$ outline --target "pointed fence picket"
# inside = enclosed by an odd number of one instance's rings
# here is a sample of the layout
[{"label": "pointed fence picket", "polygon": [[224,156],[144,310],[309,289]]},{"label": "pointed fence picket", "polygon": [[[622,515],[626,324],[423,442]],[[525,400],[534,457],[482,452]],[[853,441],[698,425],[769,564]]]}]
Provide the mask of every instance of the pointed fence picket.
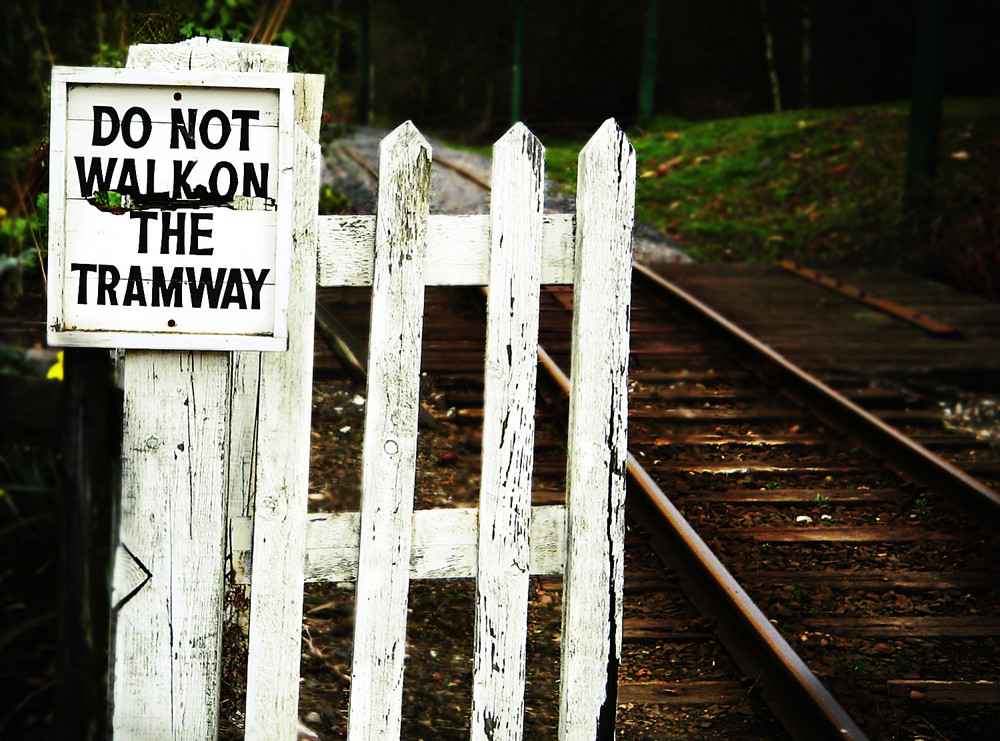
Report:
[{"label": "pointed fence picket", "polygon": [[368,369],[369,377],[363,452],[361,530],[356,598],[356,622],[353,679],[363,691],[352,695],[348,722],[349,736],[356,739],[397,737],[401,716],[402,688],[417,441],[420,359],[424,289],[424,259],[430,189],[430,147],[411,124],[404,124],[381,142],[378,211],[382,216],[377,222]]},{"label": "pointed fence picket", "polygon": [[543,148],[527,128],[516,124],[493,148],[491,239],[484,394],[484,419],[480,500],[472,735],[473,739],[517,739],[522,729],[529,576],[529,537],[537,364],[542,220],[544,193]]},{"label": "pointed fence picket", "polygon": [[[412,124],[401,125],[381,143],[378,211],[375,216],[317,217],[321,77],[300,75],[295,84],[295,197],[287,353],[129,352],[121,356],[120,374],[124,395],[122,512],[114,591],[110,684],[112,734],[118,739],[214,739],[217,733],[223,620],[247,629],[249,643],[245,737],[254,741],[292,740],[296,734],[303,581],[356,581],[357,612],[348,732],[352,741],[399,738],[408,589],[411,578],[477,578],[471,738],[514,741],[522,736],[529,575],[561,575],[564,579],[559,739],[612,739],[621,641],[630,273],[636,154],[614,121],[605,122],[580,154],[577,215],[543,215],[544,150],[532,133],[518,123],[494,147],[492,208],[489,216],[429,216],[431,148]],[[488,287],[482,479],[479,509],[413,511],[424,289],[426,285],[475,285]],[[371,285],[373,295],[360,513],[307,514],[313,306],[315,286]],[[540,284],[574,283],[573,353],[566,505],[531,506]],[[128,60],[131,67],[285,71],[287,50],[193,39],[183,44],[133,47]]]}]

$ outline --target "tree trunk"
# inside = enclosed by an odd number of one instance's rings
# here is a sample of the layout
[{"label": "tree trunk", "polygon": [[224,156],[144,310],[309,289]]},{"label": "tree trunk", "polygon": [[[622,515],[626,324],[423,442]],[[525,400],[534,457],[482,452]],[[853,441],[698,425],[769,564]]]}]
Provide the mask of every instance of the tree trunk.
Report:
[{"label": "tree trunk", "polygon": [[810,0],[804,0],[802,16],[802,56],[801,99],[802,107],[807,108],[811,107],[811,68],[812,46],[812,25]]},{"label": "tree trunk", "polygon": [[654,108],[658,43],[658,32],[659,0],[647,0],[645,23],[644,29],[638,120],[640,124],[645,123],[653,114]]}]

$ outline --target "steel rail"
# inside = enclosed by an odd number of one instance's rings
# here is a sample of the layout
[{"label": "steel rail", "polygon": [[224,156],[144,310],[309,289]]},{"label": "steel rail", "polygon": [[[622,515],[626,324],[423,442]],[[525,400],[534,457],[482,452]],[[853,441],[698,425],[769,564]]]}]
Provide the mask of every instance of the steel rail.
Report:
[{"label": "steel rail", "polygon": [[357,166],[377,181],[379,177],[377,170],[365,160],[363,156],[354,148],[342,143],[338,140],[333,140],[332,147],[343,154]]},{"label": "steel rail", "polygon": [[948,494],[955,493],[991,519],[1000,519],[1000,495],[990,487],[932,452],[837,392],[740,328],[699,300],[646,266],[633,262],[635,272],[662,288],[669,296],[697,314],[724,333],[764,364],[761,369],[764,376],[789,396],[810,409],[827,424],[855,438],[871,453],[883,459],[906,477],[929,488]]},{"label": "steel rail", "polygon": [[887,314],[902,321],[910,323],[933,335],[944,336],[954,336],[959,334],[958,330],[923,313],[903,306],[895,302],[871,294],[857,286],[850,285],[800,265],[791,260],[779,260],[776,265],[802,278],[813,282]]},{"label": "steel rail", "polygon": [[[675,569],[686,593],[704,614],[710,615],[727,650],[747,676],[754,678],[764,700],[789,734],[801,741],[832,739],[866,741],[867,736],[793,649],[633,455],[629,453],[626,466],[630,484],[640,489],[644,497],[629,497],[628,508],[638,509],[652,539],[657,542],[666,563]],[[569,378],[545,350],[540,347],[538,353],[541,366],[569,397]]]},{"label": "steel rail", "polygon": [[[477,185],[487,191],[491,191],[491,186],[488,180],[460,165],[439,156],[432,159],[432,165],[440,165],[455,172],[455,173]],[[378,171],[370,165],[356,149],[337,140],[332,143],[334,148],[342,153],[355,164],[376,180],[378,179]]]},{"label": "steel rail", "polygon": [[452,170],[456,173],[488,191],[491,191],[491,183],[484,178],[462,166],[449,160],[437,156],[432,162]]}]

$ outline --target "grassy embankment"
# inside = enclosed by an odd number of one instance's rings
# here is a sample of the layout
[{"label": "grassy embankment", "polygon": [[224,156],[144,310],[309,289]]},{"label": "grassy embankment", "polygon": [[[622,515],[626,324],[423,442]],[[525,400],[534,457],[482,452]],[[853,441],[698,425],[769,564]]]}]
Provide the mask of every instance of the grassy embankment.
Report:
[{"label": "grassy embankment", "polygon": [[[907,104],[895,104],[836,110],[804,110],[698,123],[660,116],[643,129],[628,132],[638,155],[637,218],[668,234],[680,248],[699,261],[796,259],[806,264],[898,265],[943,273],[966,288],[1000,296],[1000,99],[949,100],[944,107],[933,212],[926,214],[930,237],[920,245],[907,245],[898,239],[907,139]],[[579,141],[546,141],[548,176],[574,188]]]}]

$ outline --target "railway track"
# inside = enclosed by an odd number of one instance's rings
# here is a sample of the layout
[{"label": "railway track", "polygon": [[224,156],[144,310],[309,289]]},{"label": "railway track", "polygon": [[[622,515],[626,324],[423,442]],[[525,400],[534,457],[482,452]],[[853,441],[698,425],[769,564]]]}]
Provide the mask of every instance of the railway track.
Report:
[{"label": "railway track", "polygon": [[[1000,467],[991,448],[971,437],[942,434],[939,415],[911,407],[901,389],[843,376],[828,379],[841,392],[817,402],[813,380],[791,380],[789,367],[763,349],[722,336],[704,312],[644,274],[636,277],[633,301],[630,444],[633,455],[626,585],[626,644],[619,689],[620,738],[691,737],[786,738],[988,738],[1000,717],[1000,610],[997,577],[990,571],[998,553],[994,492],[967,470],[995,481]],[[424,356],[428,404],[445,430],[427,434],[417,489],[425,504],[475,505],[483,325],[475,291],[429,290]],[[559,423],[564,392],[555,381],[540,397],[535,496],[537,503],[557,501],[562,493]],[[541,341],[551,365],[568,369],[570,290],[552,288],[543,293]],[[558,585],[542,580],[533,584],[532,617],[537,652],[543,657],[558,631]],[[547,738],[555,723],[541,698],[555,685],[542,660],[529,681],[529,738]],[[360,338],[368,331],[364,291],[324,291],[323,302]],[[461,705],[462,689],[420,693],[412,681],[407,702],[421,706]],[[332,408],[338,430],[361,427],[344,423],[351,411],[341,392]],[[420,608],[419,588],[414,603],[422,628],[433,633],[442,616]],[[426,597],[438,607],[459,604],[461,589],[445,599],[430,587]],[[317,385],[340,376],[320,354]],[[935,448],[940,455],[923,455],[914,439]],[[451,726],[444,720],[434,732],[448,738]],[[458,646],[452,646],[456,664],[467,661]],[[447,625],[438,625],[438,642],[450,635]],[[307,681],[303,709],[313,693]],[[861,405],[878,412],[859,416]],[[854,399],[845,408],[838,396]]]},{"label": "railway track", "polygon": [[[947,465],[930,475],[927,470],[935,459],[905,444],[913,459],[904,462],[899,446],[910,442],[885,429],[881,440],[871,431],[875,421],[853,410],[830,410],[835,400],[814,398],[787,380],[790,369],[760,349],[716,335],[705,346],[696,334],[718,329],[690,321],[691,304],[653,294],[655,284],[640,281],[633,296],[633,339],[631,448],[654,480],[771,621],[872,737],[904,737],[907,732],[953,738],[987,738],[998,710],[984,703],[996,689],[997,577],[988,571],[996,556],[995,528],[984,529],[980,518],[953,507],[960,492],[968,499],[970,512],[981,513],[995,505],[995,495],[981,483]],[[899,398],[864,386],[853,390],[857,399],[883,408],[883,417],[914,427],[922,419],[925,439],[961,460],[975,450],[981,471],[996,470],[996,459],[974,439],[947,438],[926,428],[940,419],[908,412]],[[898,467],[910,471],[911,479],[927,479],[935,487],[919,486],[897,474]],[[932,705],[944,699],[970,702],[959,713],[954,705]],[[845,429],[839,433],[817,419],[816,413]],[[675,561],[679,556],[676,541],[664,549]],[[821,383],[808,378],[811,393]],[[723,354],[712,344],[725,341]]]}]

